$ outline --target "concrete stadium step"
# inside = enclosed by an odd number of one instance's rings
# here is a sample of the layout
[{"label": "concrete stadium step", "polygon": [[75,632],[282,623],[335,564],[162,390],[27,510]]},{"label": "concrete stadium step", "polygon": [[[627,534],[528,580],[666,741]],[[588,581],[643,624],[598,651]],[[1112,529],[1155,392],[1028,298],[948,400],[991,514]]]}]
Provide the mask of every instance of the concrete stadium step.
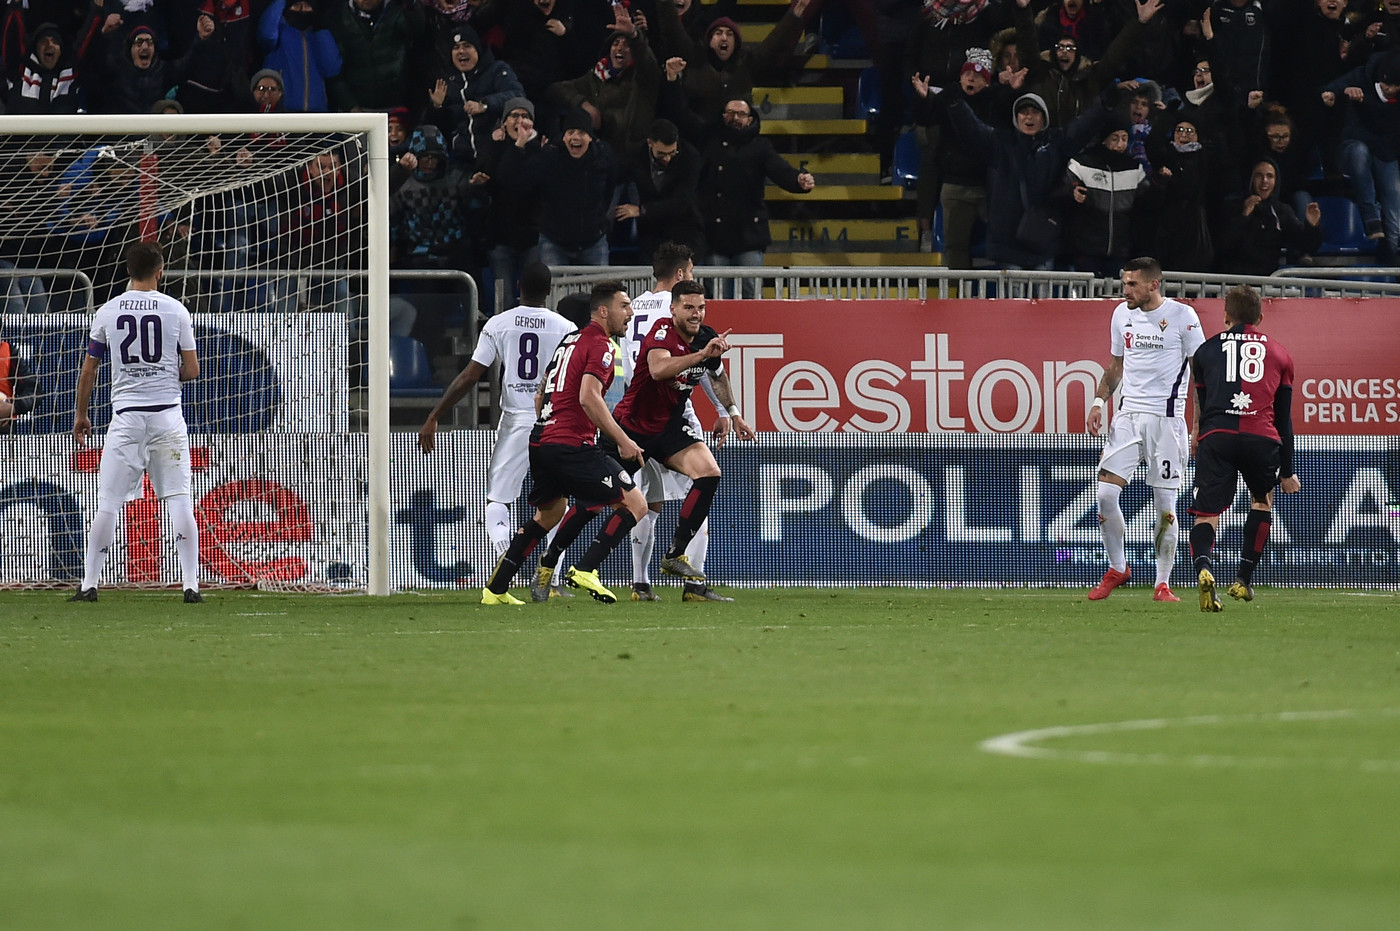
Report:
[{"label": "concrete stadium step", "polygon": [[818,179],[818,185],[809,193],[790,193],[782,188],[772,185],[765,186],[765,197],[771,201],[838,201],[842,202],[855,201],[899,201],[903,199],[903,187],[891,185],[822,185]]},{"label": "concrete stadium step", "polygon": [[770,87],[758,87],[753,90],[752,99],[763,121],[779,119],[786,120],[820,120],[843,119],[845,115],[845,95],[842,87],[834,86],[818,86],[812,85],[786,88]]},{"label": "concrete stadium step", "polygon": [[774,119],[761,122],[760,134],[766,136],[864,136],[867,130],[866,121],[857,119]]},{"label": "concrete stadium step", "polygon": [[877,184],[879,177],[879,159],[875,153],[784,153],[781,157],[794,167],[801,169],[804,165],[816,177],[818,185],[844,185]]},{"label": "concrete stadium step", "polygon": [[836,254],[813,252],[781,252],[771,248],[764,255],[764,266],[770,268],[828,266],[873,267],[940,266],[943,260],[940,253],[902,252],[853,252]]},{"label": "concrete stadium step", "polygon": [[872,219],[774,219],[769,222],[773,248],[782,250],[820,252],[860,251],[865,252],[917,252],[919,245],[918,223],[914,218],[884,220]]}]

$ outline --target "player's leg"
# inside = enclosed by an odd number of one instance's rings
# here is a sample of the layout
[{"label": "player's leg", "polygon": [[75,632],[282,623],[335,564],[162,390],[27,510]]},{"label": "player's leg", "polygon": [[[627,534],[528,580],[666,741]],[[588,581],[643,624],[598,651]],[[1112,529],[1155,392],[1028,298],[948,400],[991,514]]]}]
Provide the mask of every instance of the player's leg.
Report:
[{"label": "player's leg", "polygon": [[570,507],[548,537],[546,549],[540,560],[531,589],[532,599],[537,602],[548,601],[552,589],[563,579],[556,571],[561,556],[578,538],[590,522],[605,509],[600,505],[576,505]]},{"label": "player's leg", "polygon": [[703,582],[706,576],[691,564],[684,552],[707,518],[721,475],[719,467],[708,447],[703,443],[693,443],[666,459],[667,466],[690,477],[693,486],[683,502],[672,545],[663,556],[662,569],[667,572],[694,581]]},{"label": "player's leg", "polygon": [[[710,537],[708,518],[700,527],[686,551],[686,558],[697,571],[704,574]],[[720,594],[711,587],[708,582],[696,582],[686,581],[683,586],[683,601],[690,602],[710,601],[715,602],[733,602],[734,598]]]},{"label": "player's leg", "polygon": [[1179,543],[1179,528],[1175,511],[1178,492],[1176,488],[1154,487],[1153,494],[1158,516],[1154,540],[1156,563],[1156,575],[1153,600],[1173,602],[1181,600],[1170,591],[1170,577],[1173,570]]},{"label": "player's leg", "polygon": [[174,534],[186,603],[203,602],[199,592],[199,533],[192,502],[192,472],[189,451],[188,433],[182,416],[177,408],[152,415],[148,428],[150,439],[148,443],[148,474],[157,497],[165,502],[171,530]]},{"label": "player's leg", "polygon": [[516,533],[506,551],[499,559],[483,592],[483,604],[523,604],[508,594],[509,586],[520,566],[553,526],[558,523],[566,508],[567,500],[562,496],[539,503],[533,517],[525,522]]},{"label": "player's leg", "polygon": [[173,534],[181,572],[184,600],[188,603],[201,602],[199,579],[199,532],[191,497],[187,494],[177,494],[166,499],[168,517]]},{"label": "player's leg", "polygon": [[652,601],[659,600],[652,587],[649,571],[650,562],[654,549],[656,524],[663,503],[659,502],[648,502],[648,510],[641,520],[637,521],[630,534],[633,576],[631,597],[633,601]]},{"label": "player's leg", "polygon": [[490,464],[485,519],[489,538],[498,556],[505,552],[513,536],[509,504],[519,498],[529,467],[528,441],[531,424],[518,417],[503,413],[498,427]]},{"label": "player's leg", "polygon": [[98,510],[92,521],[84,565],[84,573],[77,592],[70,601],[96,601],[98,582],[114,541],[118,513],[125,501],[135,496],[140,487],[145,468],[144,420],[128,415],[116,415],[109,425],[99,466]]},{"label": "player's leg", "polygon": [[1157,425],[1147,440],[1148,482],[1153,490],[1154,502],[1158,516],[1154,539],[1156,574],[1153,600],[1171,602],[1180,601],[1170,590],[1170,578],[1176,558],[1179,541],[1179,529],[1176,512],[1179,493],[1189,449],[1189,443],[1185,421],[1181,418],[1154,418]]},{"label": "player's leg", "polygon": [[1196,519],[1189,536],[1190,546],[1193,558],[1193,564],[1197,574],[1200,610],[1207,613],[1217,613],[1223,609],[1216,590],[1211,553],[1217,537],[1219,519],[1218,515],[1200,515]]},{"label": "player's leg", "polygon": [[625,489],[621,500],[613,505],[613,512],[581,559],[565,575],[569,585],[587,590],[594,599],[607,603],[614,603],[617,597],[602,584],[597,575],[597,570],[601,563],[631,530],[639,518],[649,511],[643,494],[635,486]]},{"label": "player's leg", "polygon": [[1101,470],[1097,481],[1096,498],[1100,528],[1109,564],[1102,579],[1089,593],[1090,600],[1100,600],[1107,597],[1112,590],[1127,581],[1131,574],[1126,561],[1126,520],[1120,505],[1121,492],[1126,486],[1126,480],[1120,476]]},{"label": "player's leg", "polygon": [[1236,580],[1227,590],[1235,600],[1253,600],[1252,576],[1257,567],[1270,536],[1272,523],[1272,492],[1278,480],[1281,463],[1279,444],[1258,437],[1237,437],[1236,464],[1251,494],[1251,507],[1244,526],[1240,562]]}]

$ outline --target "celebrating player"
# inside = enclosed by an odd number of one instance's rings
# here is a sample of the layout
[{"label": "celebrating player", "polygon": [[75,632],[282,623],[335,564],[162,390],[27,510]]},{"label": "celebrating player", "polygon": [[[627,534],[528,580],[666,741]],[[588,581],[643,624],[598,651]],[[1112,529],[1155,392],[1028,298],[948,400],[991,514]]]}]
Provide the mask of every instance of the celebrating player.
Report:
[{"label": "celebrating player", "polygon": [[609,506],[615,511],[579,562],[566,572],[565,579],[572,587],[586,589],[594,599],[612,604],[617,598],[598,580],[597,567],[646,512],[646,500],[621,465],[596,446],[596,436],[600,429],[626,460],[640,459],[643,451],[623,431],[607,408],[604,395],[614,376],[614,354],[610,337],[623,336],[631,316],[630,299],[619,282],[604,282],[594,286],[590,299],[591,315],[589,325],[563,338],[537,389],[536,403],[539,414],[530,442],[531,502],[536,508],[534,516],[520,527],[502,556],[481,596],[483,605],[523,604],[506,590],[520,565],[565,513],[568,496]]},{"label": "celebrating player", "polygon": [[720,358],[728,348],[727,333],[710,337],[699,349],[692,349],[692,341],[701,335],[705,313],[704,288],[694,281],[678,281],[671,290],[671,320],[657,323],[641,344],[632,381],[614,413],[620,425],[649,458],[691,478],[692,486],[684,500],[672,544],[661,560],[661,569],[694,585],[705,582],[705,574],[690,562],[685,550],[706,519],[720,479],[720,469],[698,429],[684,417],[691,391],[707,372],[712,376],[715,392],[732,419],[734,432],[746,440],[756,435],[738,412],[727,378],[722,377]]},{"label": "celebrating player", "polygon": [[1191,513],[1196,516],[1189,538],[1196,569],[1201,610],[1210,613],[1221,611],[1210,556],[1218,531],[1219,517],[1234,500],[1238,478],[1243,477],[1251,495],[1251,506],[1243,528],[1243,546],[1236,580],[1227,590],[1235,600],[1253,600],[1251,580],[1271,530],[1272,491],[1276,483],[1284,493],[1296,493],[1301,485],[1294,471],[1291,409],[1294,363],[1286,349],[1257,329],[1262,319],[1261,297],[1254,289],[1243,286],[1231,289],[1225,296],[1225,331],[1207,341],[1193,354],[1192,365],[1197,399],[1192,434],[1197,457]]},{"label": "celebrating player", "polygon": [[1106,599],[1114,588],[1127,582],[1131,574],[1126,559],[1126,521],[1120,506],[1120,493],[1141,463],[1147,463],[1147,478],[1159,515],[1155,534],[1156,568],[1155,601],[1179,602],[1168,586],[1179,540],[1175,508],[1188,451],[1184,408],[1188,361],[1204,340],[1197,314],[1191,307],[1161,295],[1161,267],[1155,258],[1141,257],[1126,262],[1122,274],[1123,301],[1112,312],[1110,361],[1099,384],[1086,424],[1089,434],[1100,435],[1106,403],[1122,382],[1122,396],[1099,463],[1097,494],[1099,521],[1110,565],[1102,579],[1088,594],[1090,600]]},{"label": "celebrating player", "polygon": [[[637,366],[637,359],[642,343],[656,323],[671,316],[672,289],[679,281],[694,281],[692,250],[686,245],[667,242],[657,248],[653,262],[655,288],[633,299],[634,316],[627,336],[623,341],[623,360],[629,385]],[[631,546],[633,565],[632,601],[657,601],[659,597],[652,588],[649,575],[650,561],[654,545],[656,521],[665,501],[683,501],[692,486],[687,477],[651,459],[634,477],[648,501],[649,511],[631,532]],[[719,413],[714,430],[716,445],[722,447],[731,429],[731,417],[712,387],[712,377],[708,371],[699,383]],[[687,559],[699,571],[704,572],[709,540],[707,519],[702,524],[686,550]],[[730,601],[734,599],[716,593],[707,583],[686,582],[683,593],[683,601]],[[691,402],[688,398],[682,414],[697,436],[703,432]]]},{"label": "celebrating player", "polygon": [[191,497],[191,473],[188,434],[181,407],[181,383],[197,377],[199,368],[191,316],[184,304],[156,290],[163,273],[163,256],[159,244],[139,242],[129,246],[126,255],[130,289],[99,307],[92,322],[89,345],[78,380],[73,434],[81,448],[91,432],[89,406],[101,361],[111,352],[111,401],[113,412],[99,466],[99,504],[90,532],[83,577],[78,591],[70,601],[97,602],[97,584],[115,535],[118,510],[125,501],[140,497],[142,475],[148,473],[157,497],[166,502],[181,570],[184,602],[199,603],[199,538]]},{"label": "celebrating player", "polygon": [[545,366],[564,337],[576,327],[561,315],[545,307],[552,281],[549,266],[536,262],[525,265],[520,278],[521,306],[494,316],[484,325],[468,366],[453,380],[420,429],[418,444],[425,454],[432,453],[440,416],[452,409],[495,363],[501,362],[500,395],[501,412],[491,461],[485,514],[488,534],[498,556],[504,553],[511,540],[509,505],[519,497],[529,464],[528,445],[537,414],[534,399]]}]

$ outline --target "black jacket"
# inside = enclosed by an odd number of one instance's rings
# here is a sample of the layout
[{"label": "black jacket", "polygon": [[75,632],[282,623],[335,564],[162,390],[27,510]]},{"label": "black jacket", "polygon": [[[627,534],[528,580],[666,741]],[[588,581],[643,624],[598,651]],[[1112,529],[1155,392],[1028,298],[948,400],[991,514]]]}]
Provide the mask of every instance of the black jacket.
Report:
[{"label": "black jacket", "polygon": [[572,157],[559,142],[535,149],[510,146],[502,153],[496,178],[501,184],[518,192],[536,189],[540,199],[539,234],[566,249],[581,249],[593,244],[607,232],[610,219],[609,211],[614,189],[620,177],[619,167],[610,146],[594,136],[587,151],[579,158]]},{"label": "black jacket", "polygon": [[708,254],[698,197],[702,163],[699,151],[687,141],[680,139],[678,151],[664,170],[654,172],[648,142],[636,144],[628,154],[625,178],[636,185],[639,197],[638,240],[642,264],[649,264],[657,247],[664,242],[671,241],[690,246],[697,257]]},{"label": "black jacket", "polygon": [[704,150],[704,167],[700,184],[700,205],[705,224],[705,232],[712,249],[725,255],[764,249],[770,244],[769,216],[764,189],[768,180],[792,193],[799,193],[798,170],[781,157],[770,142],[759,134],[761,121],[756,111],[749,127],[737,131],[725,125],[715,130]]}]

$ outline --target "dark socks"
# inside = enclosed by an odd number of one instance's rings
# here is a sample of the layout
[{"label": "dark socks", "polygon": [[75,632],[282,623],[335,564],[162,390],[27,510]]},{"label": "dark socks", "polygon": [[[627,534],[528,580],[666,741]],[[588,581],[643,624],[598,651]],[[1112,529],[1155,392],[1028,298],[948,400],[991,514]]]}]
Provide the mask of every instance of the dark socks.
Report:
[{"label": "dark socks", "polygon": [[506,592],[519,567],[549,531],[533,519],[530,519],[517,531],[507,549],[498,562],[486,586],[492,592],[498,595]]},{"label": "dark socks", "polygon": [[573,505],[565,514],[553,539],[540,560],[541,565],[552,569],[557,567],[561,555],[580,535],[587,526],[601,511],[602,507],[582,508]]},{"label": "dark socks", "polygon": [[616,510],[606,523],[580,561],[575,564],[576,568],[582,571],[596,571],[603,560],[634,527],[637,521],[628,509]]},{"label": "dark socks", "polygon": [[691,490],[684,500],[671,547],[666,554],[666,558],[677,557],[683,553],[707,517],[721,476],[707,476],[693,480]]},{"label": "dark socks", "polygon": [[1203,522],[1193,524],[1188,537],[1196,571],[1211,568],[1211,554],[1216,538],[1215,528],[1211,524]]},{"label": "dark socks", "polygon": [[1247,586],[1251,584],[1252,575],[1258,564],[1262,551],[1267,543],[1271,528],[1271,512],[1255,509],[1251,509],[1244,525],[1240,564],[1238,572],[1238,579]]}]

